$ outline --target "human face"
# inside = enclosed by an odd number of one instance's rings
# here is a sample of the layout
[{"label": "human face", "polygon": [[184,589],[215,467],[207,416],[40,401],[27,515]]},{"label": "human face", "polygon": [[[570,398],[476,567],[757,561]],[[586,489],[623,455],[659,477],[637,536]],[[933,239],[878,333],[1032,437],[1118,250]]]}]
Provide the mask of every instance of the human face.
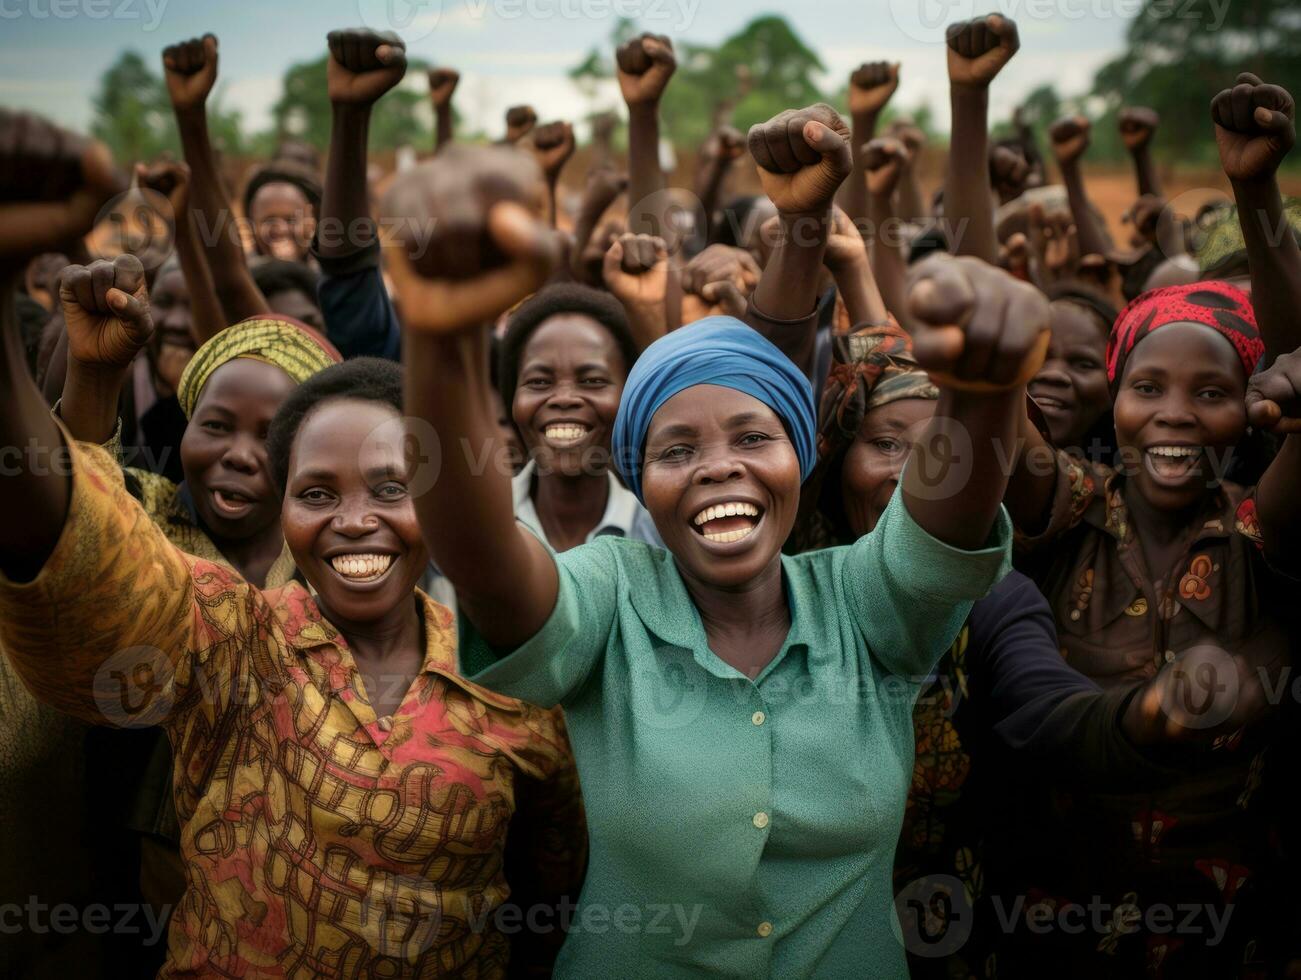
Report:
[{"label": "human face", "polygon": [[612,431],[628,369],[613,336],[593,318],[579,314],[562,314],[550,317],[534,330],[523,347],[511,412],[531,456],[537,460],[541,473],[558,472],[568,476],[606,472]]},{"label": "human face", "polygon": [[269,528],[280,515],[280,499],[271,476],[266,449],[266,436],[272,418],[296,383],[280,368],[254,359],[236,358],[219,367],[205,383],[181,442],[180,453],[185,478],[204,526],[218,539],[245,540]]},{"label": "human face", "polygon": [[409,601],[429,561],[408,487],[415,470],[414,456],[408,452],[401,416],[389,405],[356,399],[339,398],[322,402],[302,420],[291,449],[281,520],[284,537],[300,570],[318,595],[318,600],[335,626],[376,623]]},{"label": "human face", "polygon": [[664,543],[673,554],[685,577],[715,588],[739,589],[756,580],[777,557],[794,523],[798,507],[801,478],[797,455],[778,416],[765,404],[742,392],[716,385],[697,385],[678,393],[661,405],[651,420],[645,444],[642,483],[645,504]]},{"label": "human face", "polygon": [[168,271],[158,277],[150,294],[150,302],[155,331],[151,340],[156,386],[163,397],[174,394],[184,370],[196,349],[192,328],[192,317],[188,287],[182,272],[177,268]]},{"label": "human face", "polygon": [[323,319],[319,306],[313,299],[298,289],[285,289],[266,297],[268,305],[272,312],[295,319],[318,330],[324,330]]},{"label": "human face", "polygon": [[1135,487],[1149,505],[1158,510],[1181,510],[1196,504],[1218,478],[1214,467],[1224,465],[1226,452],[1240,441],[1246,430],[1245,394],[1246,380],[1244,369],[1231,344],[1210,327],[1194,323],[1167,324],[1141,340],[1131,351],[1125,366],[1113,408],[1118,441],[1124,458],[1139,461],[1133,468]]},{"label": "human face", "polygon": [[1106,336],[1097,316],[1075,303],[1058,301],[1052,304],[1051,330],[1048,351],[1043,365],[1028,386],[1029,393],[1044,414],[1054,444],[1063,449],[1080,447],[1085,435],[1111,404],[1105,364]]},{"label": "human face", "polygon": [[250,203],[250,216],[256,246],[258,253],[289,261],[302,261],[306,256],[315,227],[315,222],[308,199],[297,186],[281,180],[261,186]]},{"label": "human face", "polygon": [[895,491],[899,476],[919,434],[933,415],[936,402],[930,399],[904,398],[872,409],[864,415],[854,439],[846,452],[841,473],[841,490],[844,509],[852,535],[857,538],[873,530]]}]

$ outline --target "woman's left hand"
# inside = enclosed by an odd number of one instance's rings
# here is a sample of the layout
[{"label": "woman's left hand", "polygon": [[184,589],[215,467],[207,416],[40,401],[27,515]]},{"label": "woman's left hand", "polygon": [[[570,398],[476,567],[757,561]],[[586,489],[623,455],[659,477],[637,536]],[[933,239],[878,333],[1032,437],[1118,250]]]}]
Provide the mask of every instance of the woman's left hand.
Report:
[{"label": "woman's left hand", "polygon": [[1301,351],[1295,351],[1276,359],[1268,369],[1253,376],[1249,381],[1245,400],[1249,419],[1252,425],[1286,434],[1301,432]]}]

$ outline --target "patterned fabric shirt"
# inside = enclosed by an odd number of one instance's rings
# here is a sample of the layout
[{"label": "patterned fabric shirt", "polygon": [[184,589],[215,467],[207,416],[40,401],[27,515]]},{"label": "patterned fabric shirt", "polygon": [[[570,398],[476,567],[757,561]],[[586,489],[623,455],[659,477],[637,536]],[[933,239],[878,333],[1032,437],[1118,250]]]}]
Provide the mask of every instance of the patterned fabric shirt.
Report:
[{"label": "patterned fabric shirt", "polygon": [[[375,716],[346,642],[299,583],[265,591],[251,587],[227,566],[176,549],[124,488],[121,470],[103,449],[70,442],[73,472],[68,517],[57,546],[37,578],[25,584],[0,579],[0,642],[37,696],[60,709],[97,724],[163,725],[175,750],[174,784],[187,878],[186,897],[172,919],[165,976],[504,976],[510,926],[497,915],[509,893],[501,865],[520,777],[546,778],[564,769],[570,753],[560,716],[484,690],[457,675],[449,611],[420,595],[426,649],[423,667],[392,719]],[[569,825],[581,825],[578,796],[573,794]]]}]

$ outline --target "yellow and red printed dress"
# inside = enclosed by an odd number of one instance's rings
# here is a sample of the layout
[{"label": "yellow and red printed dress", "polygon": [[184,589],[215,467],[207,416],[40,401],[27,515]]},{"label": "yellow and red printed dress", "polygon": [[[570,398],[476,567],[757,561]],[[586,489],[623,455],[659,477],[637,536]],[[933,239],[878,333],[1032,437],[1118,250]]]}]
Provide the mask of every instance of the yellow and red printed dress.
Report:
[{"label": "yellow and red printed dress", "polygon": [[[162,725],[170,740],[187,891],[172,919],[163,976],[300,977],[425,976],[498,977],[506,974],[512,918],[498,916],[510,893],[502,870],[507,830],[522,786],[573,770],[561,716],[488,691],[458,676],[450,611],[419,593],[425,637],[425,663],[393,717],[378,719],[367,699],[346,641],[327,621],[303,585],[258,591],[225,565],[177,550],[126,490],[119,465],[101,448],[70,442],[73,476],[69,512],[59,543],[39,575],[27,584],[0,579],[0,642],[23,680],[42,701],[95,724]],[[552,835],[551,868],[573,869],[575,898],[586,850],[580,799],[575,785],[547,813],[549,825],[578,832]]]}]

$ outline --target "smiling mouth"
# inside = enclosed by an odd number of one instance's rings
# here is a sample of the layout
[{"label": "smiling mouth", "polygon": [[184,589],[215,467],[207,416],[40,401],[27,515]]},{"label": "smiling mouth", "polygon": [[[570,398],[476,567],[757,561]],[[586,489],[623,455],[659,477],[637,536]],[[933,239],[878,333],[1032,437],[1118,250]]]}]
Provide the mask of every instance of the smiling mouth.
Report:
[{"label": "smiling mouth", "polygon": [[376,581],[384,576],[392,565],[394,556],[390,554],[357,553],[353,554],[337,555],[329,559],[330,565],[338,575],[349,583],[362,584]]},{"label": "smiling mouth", "polygon": [[1055,396],[1035,394],[1032,392],[1032,397],[1036,404],[1043,410],[1062,411],[1066,410],[1070,407],[1069,403]]},{"label": "smiling mouth", "polygon": [[251,511],[256,501],[252,498],[236,491],[212,489],[211,496],[216,510],[223,516],[229,518],[236,518],[244,516]]},{"label": "smiling mouth", "polygon": [[760,509],[751,503],[739,501],[732,501],[709,506],[698,513],[692,522],[695,531],[708,540],[722,544],[732,543],[748,537],[757,528],[762,516]]},{"label": "smiling mouth", "polygon": [[582,441],[592,431],[591,427],[578,423],[567,422],[549,424],[543,429],[543,434],[546,441],[554,446],[563,448],[574,445]]},{"label": "smiling mouth", "polygon": [[1145,461],[1150,473],[1162,481],[1173,481],[1186,478],[1197,470],[1204,453],[1203,446],[1154,446],[1148,448],[1144,454]]}]

